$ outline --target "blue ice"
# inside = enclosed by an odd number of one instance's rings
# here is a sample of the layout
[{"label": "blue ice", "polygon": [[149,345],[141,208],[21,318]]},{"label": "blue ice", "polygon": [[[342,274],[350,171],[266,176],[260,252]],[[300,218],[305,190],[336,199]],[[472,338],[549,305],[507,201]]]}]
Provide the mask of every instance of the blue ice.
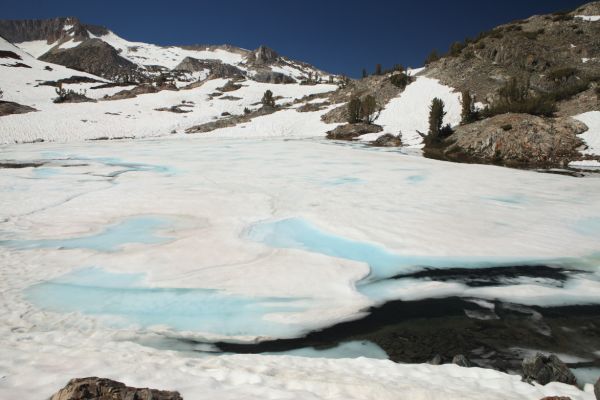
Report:
[{"label": "blue ice", "polygon": [[264,316],[270,313],[289,312],[301,310],[292,302],[298,299],[278,298],[254,298],[228,294],[215,290],[201,289],[163,288],[148,287],[143,284],[144,274],[119,274],[107,272],[98,268],[86,268],[53,280],[34,285],[26,290],[26,296],[29,301],[46,310],[57,312],[77,312],[102,317],[105,323],[116,328],[165,326],[180,331],[192,331],[227,336],[288,336],[295,333],[289,325],[280,324],[264,320]]},{"label": "blue ice", "polygon": [[153,244],[163,243],[172,240],[172,238],[157,235],[155,231],[166,228],[172,224],[167,218],[148,216],[135,216],[127,219],[117,224],[108,227],[99,233],[72,238],[61,239],[19,240],[0,240],[0,246],[22,250],[44,248],[69,249],[74,249],[78,248],[106,252],[111,252],[118,251],[122,245],[130,243]]},{"label": "blue ice", "polygon": [[358,178],[354,177],[340,177],[338,178],[333,179],[323,182],[328,186],[336,186],[350,184],[357,184],[362,182],[362,180]]},{"label": "blue ice", "polygon": [[600,217],[591,217],[593,218],[588,218],[578,221],[574,227],[574,229],[577,233],[588,236],[594,236],[600,235]]},{"label": "blue ice", "polygon": [[[388,278],[400,273],[405,273],[419,267],[480,267],[495,266],[523,261],[524,260],[508,259],[433,257],[426,257],[403,255],[392,252],[381,245],[353,240],[325,232],[301,218],[289,218],[281,220],[258,223],[250,227],[246,234],[249,239],[276,248],[292,248],[365,263],[370,266],[370,276],[363,284],[376,280]],[[535,263],[532,259],[527,262]]]}]

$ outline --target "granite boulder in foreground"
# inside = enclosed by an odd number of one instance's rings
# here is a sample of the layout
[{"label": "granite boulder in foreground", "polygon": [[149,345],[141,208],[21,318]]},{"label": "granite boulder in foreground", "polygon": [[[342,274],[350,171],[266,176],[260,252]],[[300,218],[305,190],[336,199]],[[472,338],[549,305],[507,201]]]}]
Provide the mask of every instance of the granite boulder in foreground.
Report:
[{"label": "granite boulder in foreground", "polygon": [[52,396],[50,400],[183,400],[178,391],[165,391],[153,389],[128,387],[123,383],[108,379],[93,377],[79,378],[70,380],[67,385]]}]

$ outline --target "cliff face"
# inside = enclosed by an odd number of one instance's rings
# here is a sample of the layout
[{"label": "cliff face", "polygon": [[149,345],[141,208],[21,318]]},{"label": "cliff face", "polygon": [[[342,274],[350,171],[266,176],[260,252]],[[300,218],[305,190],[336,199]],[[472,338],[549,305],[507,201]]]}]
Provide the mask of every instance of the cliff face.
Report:
[{"label": "cliff face", "polygon": [[101,26],[84,24],[75,17],[59,17],[59,18],[36,20],[0,20],[0,35],[10,42],[15,43],[38,40],[46,40],[49,44],[68,37],[80,41],[89,38],[88,31],[97,36],[108,33],[107,29]]}]

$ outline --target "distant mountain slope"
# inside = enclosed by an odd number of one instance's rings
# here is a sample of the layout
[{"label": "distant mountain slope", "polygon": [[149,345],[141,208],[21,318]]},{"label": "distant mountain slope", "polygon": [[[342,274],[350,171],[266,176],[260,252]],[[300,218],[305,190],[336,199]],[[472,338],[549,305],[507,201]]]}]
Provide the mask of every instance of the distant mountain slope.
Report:
[{"label": "distant mountain slope", "polygon": [[[317,76],[327,82],[333,76],[309,64],[289,59],[264,46],[252,51],[228,45],[211,46],[207,45],[179,46],[161,46],[145,43],[127,41],[106,28],[82,23],[76,18],[71,17],[45,20],[0,20],[0,35],[29,53],[35,57],[112,79],[116,79],[115,70],[134,77],[139,81],[152,78],[159,74],[167,74],[177,68],[184,60],[219,61],[223,64],[230,65],[243,72],[248,78],[262,82],[287,83],[313,79]],[[106,43],[109,47],[103,46],[104,51],[110,56],[113,62],[100,63],[100,58],[93,57],[87,47],[99,47],[98,40]],[[123,69],[126,64],[125,60],[131,64]],[[96,40],[94,45],[87,43]]]}]

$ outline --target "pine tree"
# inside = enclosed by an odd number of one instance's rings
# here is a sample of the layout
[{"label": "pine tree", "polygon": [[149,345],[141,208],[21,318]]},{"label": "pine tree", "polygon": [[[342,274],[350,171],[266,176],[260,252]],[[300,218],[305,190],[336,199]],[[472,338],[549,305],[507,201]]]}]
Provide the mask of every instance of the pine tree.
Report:
[{"label": "pine tree", "polygon": [[429,135],[435,139],[440,139],[443,122],[443,119],[446,114],[444,110],[444,102],[438,98],[433,98],[430,108],[429,121]]},{"label": "pine tree", "polygon": [[462,104],[461,117],[461,124],[468,124],[474,122],[477,118],[477,113],[474,106],[474,100],[469,91],[466,90],[461,92],[462,101],[461,99]]},{"label": "pine tree", "polygon": [[372,124],[376,120],[378,116],[377,103],[375,99],[372,95],[368,95],[361,101],[360,114],[360,119],[364,122],[368,124]]},{"label": "pine tree", "polygon": [[375,75],[382,75],[382,65],[380,64],[376,64],[375,73]]},{"label": "pine tree", "polygon": [[440,59],[440,57],[437,51],[438,50],[433,50],[427,57],[425,61],[425,65],[428,65]]},{"label": "pine tree", "polygon": [[359,98],[355,97],[353,98],[352,98],[348,104],[347,108],[347,112],[348,116],[347,121],[352,124],[360,122],[361,118],[361,101]]},{"label": "pine tree", "polygon": [[362,70],[362,78],[366,78],[368,75],[367,71],[364,67]]},{"label": "pine tree", "polygon": [[270,90],[266,90],[261,100],[261,104],[262,102],[263,106],[270,107],[275,107],[275,101],[273,95],[273,94]]}]

